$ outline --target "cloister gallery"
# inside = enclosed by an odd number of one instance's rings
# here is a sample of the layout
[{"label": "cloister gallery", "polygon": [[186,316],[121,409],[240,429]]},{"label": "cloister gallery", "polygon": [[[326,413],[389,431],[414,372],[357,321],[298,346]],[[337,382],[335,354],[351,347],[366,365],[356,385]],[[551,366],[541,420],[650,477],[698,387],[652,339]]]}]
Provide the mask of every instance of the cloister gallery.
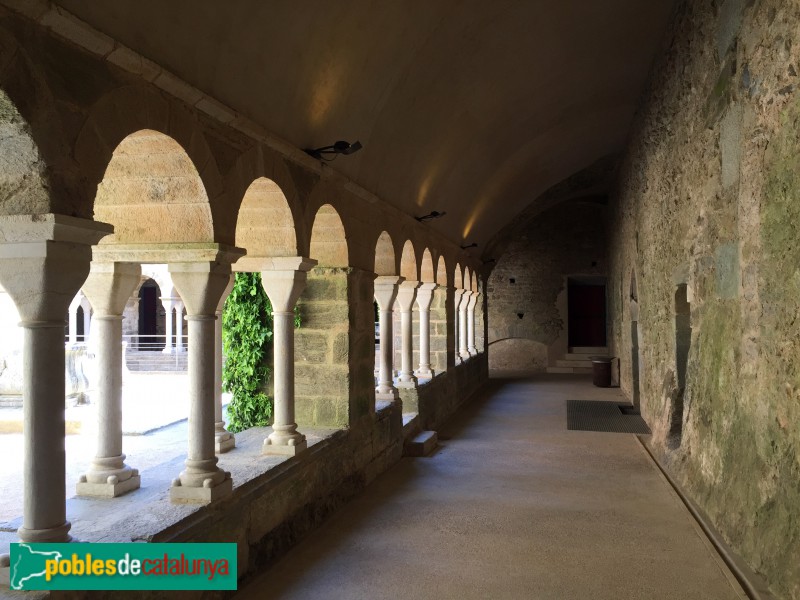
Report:
[{"label": "cloister gallery", "polygon": [[[800,201],[800,0],[615,0],[604,2],[262,3],[0,0],[0,408],[19,422],[1,431],[19,472],[2,485],[21,494],[21,515],[0,525],[0,554],[13,542],[236,541],[241,582],[288,578],[303,561],[261,573],[291,551],[310,560],[285,597],[326,593],[324,564],[336,565],[338,597],[452,594],[461,597],[741,597],[759,586],[765,597],[800,598],[800,341],[797,335]],[[222,313],[237,273],[258,273],[273,310],[270,426],[227,431],[222,388]],[[335,557],[367,546],[340,533],[311,550],[307,535],[350,509],[358,536],[383,523],[377,547],[404,538],[405,518],[425,527],[416,568],[421,588],[412,594],[396,578],[346,571]],[[143,359],[185,374],[186,410],[172,436],[123,436],[124,381]],[[66,411],[79,396],[96,414],[92,447],[76,486],[68,484]],[[569,413],[593,402],[615,413],[582,429]],[[155,383],[136,393],[153,414],[169,401]],[[641,422],[642,437],[612,435],[614,421]],[[605,559],[630,564],[627,579],[608,575]],[[492,548],[478,568],[473,561],[485,542]],[[591,591],[596,570],[609,587]],[[417,549],[385,564],[401,566]]]}]

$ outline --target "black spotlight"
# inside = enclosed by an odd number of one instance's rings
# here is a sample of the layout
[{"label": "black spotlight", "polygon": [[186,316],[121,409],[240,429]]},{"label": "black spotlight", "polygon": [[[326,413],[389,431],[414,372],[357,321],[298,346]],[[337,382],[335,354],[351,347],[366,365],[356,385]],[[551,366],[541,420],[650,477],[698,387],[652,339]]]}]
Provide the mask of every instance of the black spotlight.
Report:
[{"label": "black spotlight", "polygon": [[460,246],[462,250],[465,250],[471,248],[477,247],[479,245],[476,243],[470,243],[472,244],[464,245]]},{"label": "black spotlight", "polygon": [[445,211],[441,212],[437,211],[433,211],[428,214],[414,218],[420,222],[424,222],[430,220],[436,219],[444,216],[447,214]]},{"label": "black spotlight", "polygon": [[362,148],[361,142],[357,141],[352,143],[341,140],[336,142],[332,145],[314,149],[305,149],[304,151],[315,159],[329,161],[335,160],[338,155],[350,155],[356,152]]}]

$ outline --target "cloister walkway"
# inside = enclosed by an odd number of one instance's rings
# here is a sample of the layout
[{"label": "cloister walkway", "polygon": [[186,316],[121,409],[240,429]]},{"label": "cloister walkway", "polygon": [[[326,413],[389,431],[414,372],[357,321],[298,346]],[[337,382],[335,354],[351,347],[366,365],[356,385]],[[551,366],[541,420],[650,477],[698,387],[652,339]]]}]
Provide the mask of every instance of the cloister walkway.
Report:
[{"label": "cloister walkway", "polygon": [[277,563],[242,586],[238,598],[304,599],[455,598],[585,599],[742,598],[746,596],[634,435],[566,430],[566,399],[621,400],[617,390],[594,388],[585,376],[543,376],[530,379],[495,379],[483,397],[469,405],[443,434],[439,449],[429,458],[404,458]]}]

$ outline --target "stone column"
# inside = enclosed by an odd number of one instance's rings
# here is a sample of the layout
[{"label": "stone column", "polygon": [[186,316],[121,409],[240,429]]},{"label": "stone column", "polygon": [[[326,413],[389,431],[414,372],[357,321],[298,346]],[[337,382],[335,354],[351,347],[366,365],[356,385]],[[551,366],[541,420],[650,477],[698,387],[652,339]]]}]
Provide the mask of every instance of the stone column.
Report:
[{"label": "stone column", "polygon": [[91,259],[91,246],[113,231],[110,225],[56,214],[0,216],[0,283],[16,304],[24,331],[23,362],[23,520],[18,532],[20,540],[25,543],[70,541],[70,523],[66,520],[65,455],[65,381],[64,322],[70,302],[86,279]]},{"label": "stone column", "polygon": [[82,298],[79,292],[73,299],[68,308],[68,338],[69,344],[73,344],[77,343],[77,311],[80,306]]},{"label": "stone column", "polygon": [[188,333],[188,370],[190,406],[188,424],[189,433],[188,456],[185,462],[186,468],[173,483],[170,492],[171,501],[179,503],[208,503],[229,494],[233,488],[230,474],[217,467],[218,460],[215,454],[215,330],[216,312],[220,299],[230,279],[230,263],[224,261],[224,255],[221,251],[217,260],[206,262],[176,263],[168,265],[176,289],[187,309]]},{"label": "stone column", "polygon": [[462,361],[466,361],[470,356],[467,345],[467,307],[471,294],[471,292],[467,290],[461,290],[462,294],[458,306],[458,354]]},{"label": "stone column", "polygon": [[453,293],[454,303],[453,314],[455,341],[455,363],[458,364],[461,362],[460,346],[461,348],[461,319],[460,306],[464,296],[465,290],[459,288],[455,288]]},{"label": "stone column", "polygon": [[90,329],[92,320],[92,316],[91,307],[89,302],[85,296],[81,295],[80,305],[82,306],[83,310],[84,331],[83,335],[84,339],[84,343],[88,343],[90,334]]},{"label": "stone column", "polygon": [[467,349],[470,356],[475,356],[478,352],[475,343],[475,309],[479,296],[478,292],[471,292],[467,307]]},{"label": "stone column", "polygon": [[419,282],[406,280],[399,285],[397,293],[397,303],[400,309],[401,323],[401,367],[397,387],[410,388],[416,387],[417,381],[413,367],[413,338],[412,311]]},{"label": "stone column", "polygon": [[162,303],[165,309],[165,346],[161,353],[168,354],[173,354],[173,318],[174,306],[171,298],[165,298],[161,297]]},{"label": "stone column", "polygon": [[[183,314],[184,302],[179,300],[174,302],[176,317],[175,315],[176,323],[175,352],[178,353],[182,353],[186,351],[183,344],[183,323],[184,319]],[[187,317],[188,315],[188,306],[187,308]]]},{"label": "stone column", "polygon": [[429,379],[433,377],[434,373],[431,367],[430,352],[430,309],[433,297],[433,292],[438,286],[434,283],[424,283],[417,289],[417,304],[419,308],[419,367],[416,373],[419,378],[424,378]]},{"label": "stone column", "polygon": [[399,284],[403,281],[403,277],[391,276],[378,276],[374,284],[374,295],[379,305],[380,361],[378,384],[376,388],[376,400],[384,400],[393,401],[399,399],[399,394],[392,381],[393,345],[392,321],[393,317],[393,304],[397,295]]},{"label": "stone column", "polygon": [[273,431],[264,442],[262,450],[263,454],[277,454],[294,456],[307,448],[306,437],[297,431],[297,425],[295,421],[294,340],[294,307],[306,284],[307,272],[316,264],[315,260],[302,257],[283,257],[270,259],[271,264],[269,269],[262,272],[262,283],[273,307],[274,345],[274,361],[273,372],[274,394],[274,414]]},{"label": "stone column", "polygon": [[222,361],[223,357],[222,338],[222,312],[227,298],[234,286],[235,276],[231,273],[229,282],[222,295],[216,310],[215,333],[215,450],[217,454],[225,453],[235,447],[235,436],[225,429],[222,411]]},{"label": "stone column", "polygon": [[87,473],[82,475],[77,486],[77,494],[83,496],[116,497],[140,487],[140,478],[137,470],[127,466],[122,451],[122,374],[123,370],[122,331],[122,316],[125,306],[141,277],[141,265],[126,263],[101,263],[93,262],[88,279],[82,288],[94,310],[94,327],[93,338],[97,353],[97,451]]}]

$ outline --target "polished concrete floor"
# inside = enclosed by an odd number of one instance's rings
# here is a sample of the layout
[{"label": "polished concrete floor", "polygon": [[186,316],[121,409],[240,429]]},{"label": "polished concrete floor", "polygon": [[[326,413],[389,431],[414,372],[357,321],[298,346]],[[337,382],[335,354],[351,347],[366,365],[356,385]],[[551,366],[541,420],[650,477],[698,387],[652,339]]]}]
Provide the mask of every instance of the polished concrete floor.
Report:
[{"label": "polished concrete floor", "polygon": [[525,379],[497,379],[443,431],[439,449],[429,458],[405,458],[270,568],[242,585],[239,598],[310,599],[506,599],[714,599],[746,597],[687,511],[633,435],[566,430],[566,399],[622,400],[616,390],[594,388],[587,377],[562,375]]}]

